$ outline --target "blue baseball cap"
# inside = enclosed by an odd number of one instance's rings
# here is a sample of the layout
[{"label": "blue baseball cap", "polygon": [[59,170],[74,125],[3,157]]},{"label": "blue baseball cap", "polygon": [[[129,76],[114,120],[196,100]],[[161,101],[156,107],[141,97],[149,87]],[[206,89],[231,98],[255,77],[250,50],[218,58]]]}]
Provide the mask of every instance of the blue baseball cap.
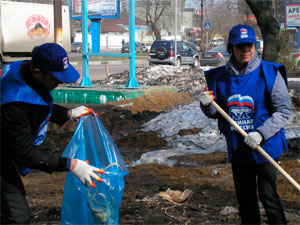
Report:
[{"label": "blue baseball cap", "polygon": [[252,27],[251,27],[247,25],[241,25],[241,24],[234,26],[229,33],[228,42],[233,45],[235,45],[245,43],[251,43],[256,44],[256,37],[255,32]]},{"label": "blue baseball cap", "polygon": [[80,75],[74,67],[70,63],[66,52],[63,47],[55,43],[46,43],[36,47],[35,47],[32,53],[32,57],[31,61],[33,62],[34,66],[44,72],[48,72],[52,74],[56,79],[63,83],[73,83],[79,79]]}]

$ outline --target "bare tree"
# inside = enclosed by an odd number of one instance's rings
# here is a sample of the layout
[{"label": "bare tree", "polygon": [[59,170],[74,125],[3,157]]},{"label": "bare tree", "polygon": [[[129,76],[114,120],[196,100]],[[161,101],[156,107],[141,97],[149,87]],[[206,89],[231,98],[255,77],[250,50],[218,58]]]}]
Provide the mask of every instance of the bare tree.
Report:
[{"label": "bare tree", "polygon": [[206,2],[205,9],[206,7],[205,14],[205,18],[204,16],[205,21],[209,21],[211,24],[211,29],[209,32],[209,42],[211,43],[213,39],[216,35],[221,35],[224,40],[225,44],[227,39],[228,33],[228,32],[232,27],[232,26],[242,22],[242,17],[239,13],[237,6],[236,1],[230,0],[213,0]]},{"label": "bare tree", "polygon": [[164,1],[148,0],[144,0],[142,1],[137,1],[136,4],[137,4],[136,11],[139,14],[143,15],[146,20],[147,25],[150,27],[155,36],[157,40],[161,40],[161,29],[163,25],[163,19],[162,19],[165,15],[170,7],[171,3],[170,1]]},{"label": "bare tree", "polygon": [[278,57],[278,53],[280,49],[280,35],[279,37],[280,28],[276,20],[273,15],[272,6],[272,1],[270,0],[259,0],[261,1],[253,0],[245,0],[251,9],[257,20],[257,22],[259,26],[263,36],[264,44],[263,59],[269,61],[273,62],[277,62]]}]

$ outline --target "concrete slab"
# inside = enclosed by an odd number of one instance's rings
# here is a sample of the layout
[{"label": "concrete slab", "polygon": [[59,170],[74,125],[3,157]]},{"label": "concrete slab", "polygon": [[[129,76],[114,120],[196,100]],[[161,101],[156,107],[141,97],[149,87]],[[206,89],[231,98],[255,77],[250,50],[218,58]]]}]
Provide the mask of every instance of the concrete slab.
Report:
[{"label": "concrete slab", "polygon": [[176,87],[172,86],[148,86],[136,88],[126,88],[123,86],[113,86],[95,86],[91,87],[71,86],[66,86],[58,88],[52,91],[52,95],[54,103],[77,103],[96,104],[100,104],[109,102],[113,101],[114,102],[127,99],[133,99],[137,97],[141,97],[148,93],[167,90],[174,92],[177,92]]}]

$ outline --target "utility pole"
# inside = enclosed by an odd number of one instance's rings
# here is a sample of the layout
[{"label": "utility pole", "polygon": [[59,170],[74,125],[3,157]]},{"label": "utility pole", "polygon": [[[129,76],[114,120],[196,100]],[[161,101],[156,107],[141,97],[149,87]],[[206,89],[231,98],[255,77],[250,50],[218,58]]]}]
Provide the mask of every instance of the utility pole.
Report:
[{"label": "utility pole", "polygon": [[55,0],[53,1],[54,9],[54,42],[62,46],[63,46],[63,38],[62,21],[62,1],[60,0]]},{"label": "utility pole", "polygon": [[174,37],[175,43],[175,54],[174,61],[175,59],[174,63],[176,63],[177,49],[177,0],[175,0],[175,27],[174,31],[175,39]]},{"label": "utility pole", "polygon": [[204,49],[203,40],[203,33],[204,29],[203,22],[203,0],[201,0],[201,51],[205,50]]}]

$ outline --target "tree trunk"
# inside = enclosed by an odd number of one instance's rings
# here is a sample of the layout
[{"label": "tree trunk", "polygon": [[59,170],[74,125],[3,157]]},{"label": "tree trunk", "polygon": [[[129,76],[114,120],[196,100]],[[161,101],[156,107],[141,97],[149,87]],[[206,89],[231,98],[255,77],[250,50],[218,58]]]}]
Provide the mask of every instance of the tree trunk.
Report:
[{"label": "tree trunk", "polygon": [[272,1],[270,0],[259,0],[261,1],[253,0],[245,0],[247,4],[248,4],[255,16],[257,20],[258,26],[259,26],[262,33],[264,43],[263,54],[263,59],[267,61],[273,62],[277,62],[278,57],[278,53],[280,49],[280,38],[279,36],[280,28],[276,20],[273,15],[272,6]]},{"label": "tree trunk", "polygon": [[161,35],[160,30],[156,27],[158,26],[153,25],[152,27],[151,25],[152,31],[153,31],[156,38],[156,40],[161,40]]}]

